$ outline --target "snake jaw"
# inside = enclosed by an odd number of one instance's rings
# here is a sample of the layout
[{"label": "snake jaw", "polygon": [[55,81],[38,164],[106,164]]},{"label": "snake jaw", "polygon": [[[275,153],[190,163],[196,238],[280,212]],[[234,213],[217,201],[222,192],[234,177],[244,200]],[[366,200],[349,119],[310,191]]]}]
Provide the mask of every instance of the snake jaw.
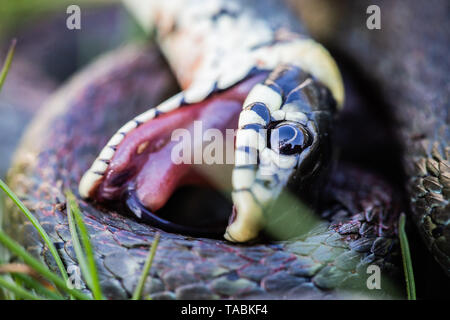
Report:
[{"label": "snake jaw", "polygon": [[224,236],[225,239],[232,242],[246,242],[257,237],[261,229],[264,225],[265,221],[262,209],[254,200],[252,194],[246,190],[245,192],[233,193],[232,197],[234,205],[233,212],[234,217],[226,230]]},{"label": "snake jaw", "polygon": [[[134,119],[142,123],[167,112],[176,113],[181,105],[201,103],[210,99],[210,93],[222,93],[242,87],[242,82],[252,76],[252,72],[274,72],[265,82],[263,77],[241,92],[239,103],[245,108],[240,112],[235,152],[235,167],[232,175],[233,199],[236,213],[228,227],[225,238],[241,243],[255,238],[266,223],[264,215],[265,209],[278,198],[284,189],[293,184],[307,184],[306,178],[313,175],[311,167],[320,168],[315,154],[326,148],[315,147],[326,143],[322,135],[328,132],[327,125],[322,125],[322,117],[331,117],[336,107],[342,107],[344,91],[340,74],[336,64],[327,50],[315,41],[300,33],[283,32],[285,24],[270,26],[251,13],[234,17],[222,16],[216,21],[214,17],[216,8],[206,14],[204,6],[195,6],[193,11],[184,11],[163,1],[152,12],[159,31],[164,30],[169,32],[159,32],[159,42],[184,91],[166,103]],[[106,171],[111,174],[111,167],[105,168],[105,160],[111,162],[111,158],[98,159],[80,182],[80,194],[85,197],[98,197],[95,190],[108,190],[102,187]],[[258,128],[273,130],[272,124],[284,126],[275,130],[295,132],[294,136],[275,147],[269,137],[259,133]],[[145,197],[142,190],[153,190],[155,195],[161,191],[152,187],[142,188],[138,185],[136,190],[140,199],[155,211],[168,199],[157,202],[147,200],[158,196]],[[116,148],[123,149],[121,141],[128,132],[120,132],[108,148]],[[250,149],[257,150],[250,166],[243,160]],[[183,173],[170,167],[168,171],[177,172],[168,183],[162,183],[162,189]],[[163,25],[168,21],[177,23],[176,28],[167,29]],[[213,28],[194,28],[201,20]],[[222,43],[225,30],[228,40],[233,39],[234,44]],[[160,177],[160,171],[155,169],[152,174]],[[188,58],[184,53],[187,47],[191,53]],[[159,177],[157,181],[165,182]]]},{"label": "snake jaw", "polygon": [[[93,198],[101,202],[119,199],[131,181],[135,188],[136,197],[143,206],[153,213],[163,207],[178,187],[197,179],[191,173],[191,165],[176,165],[169,160],[173,145],[168,136],[174,129],[190,127],[196,118],[206,123],[206,128],[217,128],[238,127],[235,144],[235,159],[232,177],[232,197],[235,213],[225,232],[225,239],[235,242],[244,242],[255,239],[268,222],[265,212],[279,197],[282,192],[293,185],[308,187],[308,179],[314,176],[313,169],[321,168],[315,155],[320,152],[327,139],[323,137],[328,131],[328,124],[335,107],[335,102],[329,90],[309,74],[297,67],[290,65],[280,65],[263,81],[266,73],[260,73],[227,90],[216,93],[207,99],[184,108],[176,108],[184,101],[182,95],[177,95],[125,124],[110,140],[92,166],[81,179],[79,187],[81,196]],[[232,114],[236,115],[236,124],[232,125]],[[282,139],[273,139],[276,132]],[[242,100],[244,108],[240,111]]]},{"label": "snake jaw", "polygon": [[[158,106],[138,116],[126,124],[112,137],[89,169],[80,180],[79,191],[82,197],[92,199],[100,203],[115,201],[125,199],[126,206],[130,203],[133,208],[132,212],[140,220],[145,214],[151,221],[166,204],[178,187],[185,185],[201,185],[214,186],[214,181],[208,181],[200,176],[204,173],[198,171],[199,167],[193,163],[189,164],[172,162],[172,150],[175,145],[180,145],[179,141],[172,141],[171,135],[177,130],[183,128],[191,133],[191,137],[196,137],[195,130],[196,121],[200,121],[204,130],[212,128],[221,130],[223,135],[226,128],[236,129],[242,103],[250,90],[256,83],[261,82],[268,74],[263,71],[252,75],[238,84],[227,90],[214,93],[204,101],[173,109],[172,104],[184,101],[177,95]],[[133,201],[128,201],[129,196],[132,192]],[[193,141],[194,150],[197,142]],[[205,132],[201,132],[202,138]],[[226,228],[224,224],[222,231]]]}]

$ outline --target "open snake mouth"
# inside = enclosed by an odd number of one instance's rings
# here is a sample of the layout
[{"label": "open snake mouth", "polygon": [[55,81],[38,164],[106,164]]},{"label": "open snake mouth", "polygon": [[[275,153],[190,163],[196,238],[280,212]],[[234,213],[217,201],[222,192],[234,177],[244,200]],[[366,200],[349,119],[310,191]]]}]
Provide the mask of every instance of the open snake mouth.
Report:
[{"label": "open snake mouth", "polygon": [[[305,183],[305,177],[311,177],[320,167],[321,157],[317,157],[326,138],[319,139],[319,131],[327,132],[334,102],[329,91],[312,77],[298,68],[283,66],[271,72],[257,72],[230,88],[213,92],[206,99],[185,106],[184,97],[175,96],[151,111],[151,117],[140,115],[121,128],[111,139],[80,183],[80,194],[100,202],[123,200],[128,210],[138,218],[164,230],[196,236],[219,238],[225,233],[225,239],[235,242],[243,242],[255,239],[264,227],[266,217],[264,211],[275,202],[284,189],[294,187],[294,192],[299,191],[298,185]],[[219,137],[226,137],[212,153],[223,152],[218,162],[207,161],[204,153],[213,138],[207,139],[209,129],[219,133]],[[176,157],[181,151],[184,155],[183,161]],[[229,149],[229,135],[231,131],[231,145]]]},{"label": "open snake mouth", "polygon": [[[126,137],[118,143],[110,141],[96,161],[103,166],[87,172],[84,181],[92,174],[101,173],[101,179],[97,179],[89,189],[88,196],[101,203],[120,200],[134,216],[164,230],[196,236],[219,238],[223,236],[232,207],[230,196],[231,190],[231,172],[234,165],[225,163],[208,165],[193,159],[187,163],[176,163],[173,158],[174,147],[190,143],[189,152],[193,157],[197,149],[203,149],[206,142],[193,141],[199,134],[202,138],[208,129],[220,130],[224,137],[227,130],[237,130],[239,115],[242,110],[242,104],[254,84],[263,80],[267,73],[259,73],[225,91],[214,93],[207,99],[201,102],[183,106],[167,113],[158,110],[150,121],[136,122],[135,128],[126,133],[119,129],[119,134]],[[175,141],[172,137],[175,131],[182,129],[192,138],[185,141]],[[200,132],[195,132],[199,123],[201,127]],[[83,184],[82,180],[80,192]]]}]

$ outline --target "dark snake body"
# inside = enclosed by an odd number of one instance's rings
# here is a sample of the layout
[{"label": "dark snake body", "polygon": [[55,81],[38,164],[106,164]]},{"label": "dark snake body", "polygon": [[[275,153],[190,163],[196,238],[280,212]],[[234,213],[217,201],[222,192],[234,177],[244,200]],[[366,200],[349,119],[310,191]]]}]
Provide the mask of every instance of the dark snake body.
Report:
[{"label": "dark snake body", "polygon": [[[395,271],[394,264],[398,265],[396,223],[399,211],[396,201],[397,195],[386,181],[366,170],[358,169],[341,162],[333,171],[326,189],[329,196],[321,215],[324,219],[322,223],[303,237],[290,241],[248,245],[233,245],[224,241],[192,238],[163,232],[146,290],[154,298],[304,298],[351,297],[349,289],[359,289],[362,296],[369,296],[375,292],[366,288],[367,266],[373,263],[382,266],[383,276]],[[81,175],[114,130],[131,116],[144,111],[148,104],[154,105],[168,97],[175,85],[167,70],[161,68],[161,58],[151,51],[132,47],[119,51],[101,59],[75,78],[57,93],[29,130],[10,175],[10,184],[41,222],[56,244],[67,267],[76,263],[66,219],[64,188],[76,189]],[[136,285],[142,266],[156,230],[150,226],[138,223],[113,211],[107,211],[80,200],[81,205],[96,253],[102,285],[108,298],[124,298],[130,295]],[[32,226],[25,222],[22,215],[16,211],[8,219],[13,235],[54,269],[53,261]],[[89,124],[84,120],[88,117],[94,117]],[[381,294],[391,293],[385,287]]]},{"label": "dark snake body", "polygon": [[[450,27],[449,19],[450,5],[447,1],[434,0],[425,4],[420,1],[402,2],[384,1],[359,1],[357,5],[351,1],[343,1],[337,7],[333,1],[320,1],[319,5],[333,7],[326,19],[333,22],[328,25],[328,30],[338,30],[331,33],[327,31],[321,32],[321,37],[338,51],[344,52],[357,63],[360,71],[377,84],[376,94],[382,98],[382,103],[388,106],[396,121],[396,132],[403,144],[402,150],[408,197],[413,218],[428,248],[446,273],[450,275],[450,142],[450,74],[445,70],[449,70],[450,64],[448,57],[449,47]],[[369,30],[361,20],[360,13],[365,12],[368,5],[379,5],[382,17],[381,30]]]},{"label": "dark snake body", "polygon": [[[265,297],[269,298],[300,297],[320,298],[329,295],[329,289],[345,285],[358,286],[365,283],[367,265],[374,262],[390,269],[389,257],[396,251],[392,249],[396,241],[395,228],[396,215],[391,205],[392,193],[389,186],[371,174],[343,166],[334,176],[331,191],[336,190],[337,201],[324,212],[333,225],[326,221],[304,238],[295,241],[245,246],[232,245],[224,241],[208,239],[196,239],[163,232],[149,280],[148,292],[154,298],[226,298]],[[62,107],[61,113],[49,119],[49,109],[40,115],[55,125],[50,128],[39,117],[29,132],[32,145],[24,146],[17,156],[18,161],[10,174],[10,184],[41,222],[58,247],[67,267],[76,263],[66,218],[64,188],[75,190],[80,176],[96,150],[103,144],[116,125],[158,97],[162,101],[164,88],[172,83],[168,72],[157,68],[162,64],[160,58],[141,49],[129,48],[113,54],[90,68],[63,89],[59,98],[49,103],[49,108]],[[103,288],[109,298],[124,298],[130,295],[136,283],[156,229],[114,212],[108,212],[80,200],[81,205],[96,253]],[[20,239],[30,251],[43,258],[47,264],[54,267],[52,259],[30,224],[24,221],[23,215],[15,210],[9,221],[15,237]],[[96,127],[86,124],[84,119],[91,114],[95,104]],[[111,69],[100,68],[99,64],[107,65],[113,61],[122,61]],[[107,110],[121,110],[121,112],[107,112]],[[39,143],[32,137],[40,136]],[[134,97],[131,104],[128,97]],[[120,92],[116,96],[110,92]]]}]

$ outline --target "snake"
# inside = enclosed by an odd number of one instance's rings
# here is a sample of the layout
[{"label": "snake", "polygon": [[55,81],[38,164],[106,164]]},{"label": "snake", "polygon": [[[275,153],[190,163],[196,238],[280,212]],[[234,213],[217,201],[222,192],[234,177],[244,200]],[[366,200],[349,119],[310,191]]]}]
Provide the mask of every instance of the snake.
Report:
[{"label": "snake", "polygon": [[[11,185],[54,240],[66,266],[77,265],[68,228],[65,189],[78,190],[78,199],[94,248],[102,286],[108,299],[127,298],[133,292],[150,246],[157,232],[162,236],[144,292],[154,299],[281,298],[326,298],[390,296],[389,290],[370,290],[366,284],[368,266],[376,265],[383,270],[383,277],[397,274],[398,258],[397,222],[401,207],[397,200],[399,194],[386,179],[376,173],[341,162],[334,164],[333,127],[335,120],[352,103],[344,103],[344,90],[338,67],[326,49],[310,38],[296,17],[277,1],[208,1],[187,1],[148,2],[148,8],[138,7],[138,19],[155,27],[157,41],[176,80],[155,48],[129,47],[107,55],[80,73],[56,93],[28,130],[9,175]],[[207,126],[225,131],[230,126],[237,129],[233,167],[231,171],[231,211],[231,217],[223,225],[223,217],[213,217],[209,209],[206,225],[194,220],[204,218],[188,216],[203,209],[196,203],[203,202],[217,210],[218,195],[210,195],[211,199],[199,198],[195,192],[176,198],[188,208],[177,208],[170,199],[182,185],[205,186],[191,166],[175,166],[167,157],[173,147],[167,135],[180,126],[192,131],[193,120],[201,120]],[[445,217],[448,185],[447,147],[435,144],[425,163],[426,168],[439,168],[427,180],[437,180],[441,204],[429,207]],[[8,222],[27,249],[56,269],[47,249],[31,226],[12,207]],[[220,220],[220,236],[207,226],[213,218]],[[269,239],[264,233],[277,223],[281,225]],[[185,224],[169,221],[180,213]],[[310,216],[310,210],[319,212],[320,220]],[[269,135],[275,132],[283,139],[271,140]],[[261,128],[269,137],[259,138]],[[249,164],[253,150],[257,160]],[[432,234],[438,238],[446,228]],[[127,1],[131,9],[138,2]],[[445,253],[440,261],[446,267]]]}]

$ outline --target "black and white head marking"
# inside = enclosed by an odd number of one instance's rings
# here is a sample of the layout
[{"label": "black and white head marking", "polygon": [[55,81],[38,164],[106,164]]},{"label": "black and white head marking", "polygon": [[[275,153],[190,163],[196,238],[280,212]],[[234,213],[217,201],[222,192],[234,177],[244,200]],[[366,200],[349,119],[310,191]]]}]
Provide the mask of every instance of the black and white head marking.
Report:
[{"label": "black and white head marking", "polygon": [[329,91],[311,75],[294,66],[286,65],[277,68],[271,73],[264,83],[254,86],[244,103],[236,139],[235,166],[232,177],[233,193],[233,202],[236,207],[236,213],[227,229],[225,236],[229,241],[242,242],[255,238],[264,225],[264,211],[266,207],[276,200],[282,190],[293,177],[295,172],[304,168],[306,161],[310,155],[316,152],[319,146],[319,123],[316,123],[316,114],[323,112],[332,112],[335,107]]}]

